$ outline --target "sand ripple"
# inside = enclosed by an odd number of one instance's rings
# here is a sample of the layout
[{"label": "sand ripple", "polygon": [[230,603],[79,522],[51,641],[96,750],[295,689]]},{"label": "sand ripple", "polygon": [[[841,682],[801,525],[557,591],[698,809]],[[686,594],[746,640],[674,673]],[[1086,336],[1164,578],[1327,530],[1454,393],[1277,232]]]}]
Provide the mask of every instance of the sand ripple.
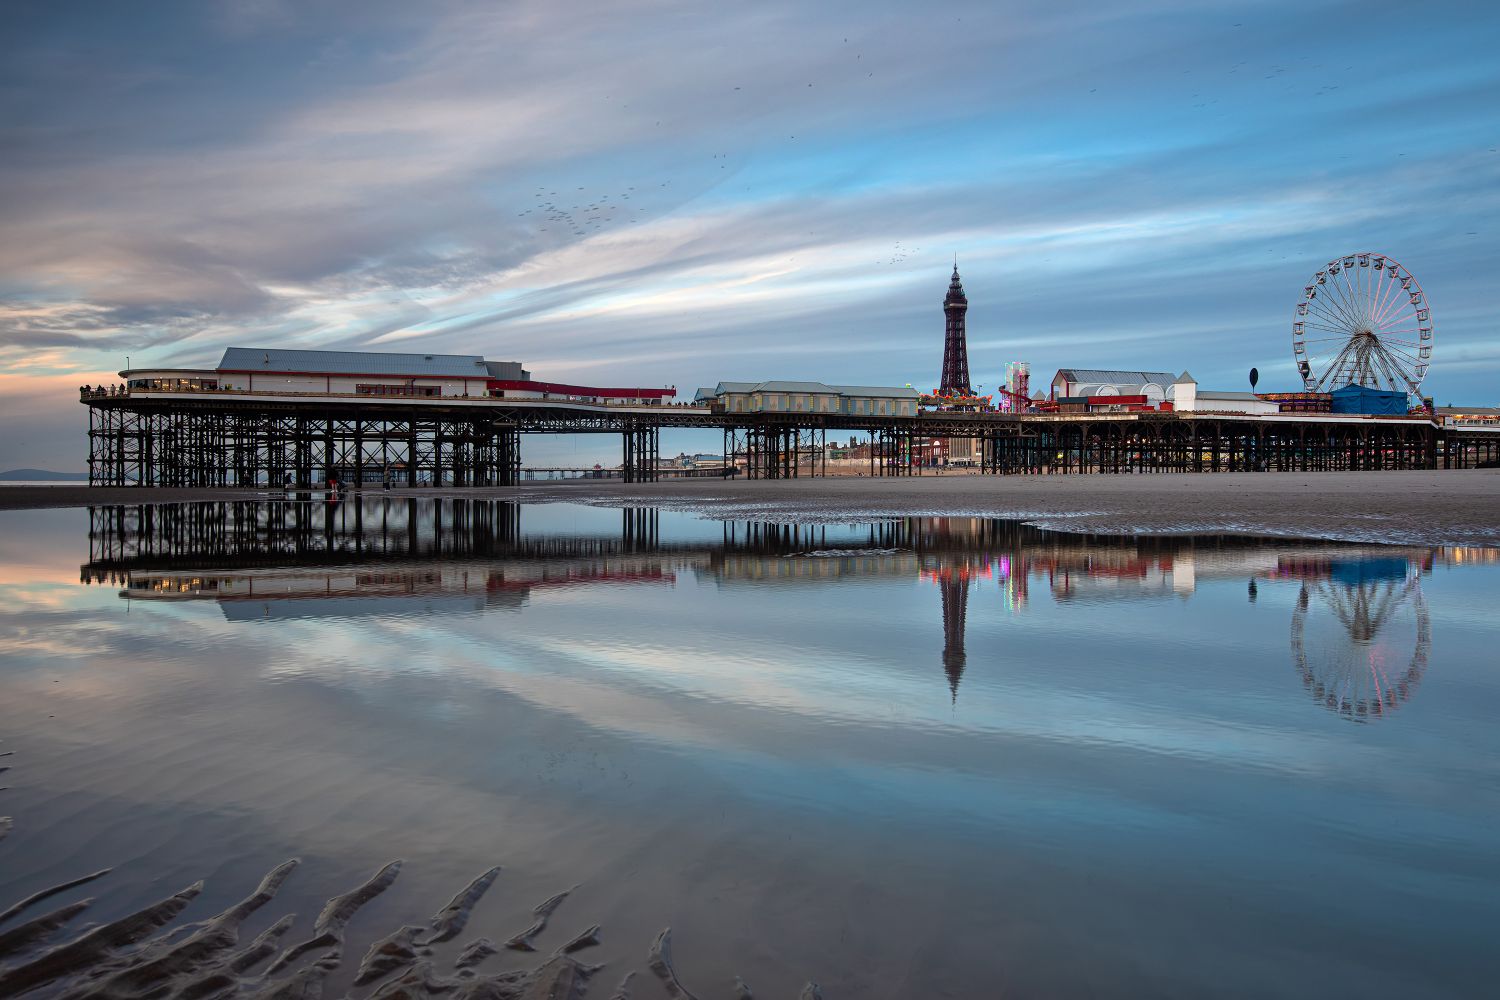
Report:
[{"label": "sand ripple", "polygon": [[[346,945],[344,931],[352,918],[393,883],[401,872],[401,861],[391,861],[362,884],[326,902],[307,939],[283,949],[280,943],[296,918],[287,913],[241,949],[240,925],[270,902],[300,863],[294,858],[269,871],[251,895],[207,920],[169,931],[168,926],[203,891],[200,881],[122,918],[84,932],[65,943],[46,945],[94,902],[87,897],[7,929],[2,927],[41,901],[109,875],[108,869],[52,886],[14,904],[0,915],[0,996],[47,995],[88,1000],[219,1000],[236,997],[263,1000],[312,1000],[323,997],[327,976],[342,965]],[[532,968],[482,972],[478,967],[503,952],[531,952],[571,890],[550,897],[534,908],[532,924],[499,947],[482,936],[463,947],[449,972],[439,972],[431,945],[456,938],[502,869],[494,867],[477,877],[424,925],[405,925],[371,943],[352,981],[359,995],[375,1000],[421,1000],[440,996],[461,1000],[559,1000],[585,997],[589,983],[604,967],[581,963],[574,955],[600,943],[598,924],[561,942],[542,963]],[[681,982],[671,960],[670,928],[663,930],[649,948],[647,963],[671,997],[697,1000]],[[609,1000],[629,1000],[634,971],[625,973]],[[817,985],[810,983],[800,993],[801,1000],[821,998]],[[751,991],[736,979],[735,997],[752,997]]]}]

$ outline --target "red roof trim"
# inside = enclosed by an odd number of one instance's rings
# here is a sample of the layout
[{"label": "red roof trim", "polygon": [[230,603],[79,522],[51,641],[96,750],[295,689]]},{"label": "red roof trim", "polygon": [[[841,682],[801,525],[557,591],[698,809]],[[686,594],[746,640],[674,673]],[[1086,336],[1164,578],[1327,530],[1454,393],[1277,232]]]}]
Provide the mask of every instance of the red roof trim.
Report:
[{"label": "red roof trim", "polygon": [[[494,380],[485,375],[414,375],[402,373],[290,371],[274,371],[218,368],[210,370],[196,369],[178,369],[182,371],[204,372],[211,371],[219,375],[240,374],[267,377],[293,377],[383,379],[421,384],[437,381],[484,381],[488,389],[522,389],[567,395],[589,396],[605,398],[663,398],[676,396],[676,390],[671,388],[651,388],[593,387],[528,380]],[[167,371],[167,369],[139,369],[139,371]]]}]

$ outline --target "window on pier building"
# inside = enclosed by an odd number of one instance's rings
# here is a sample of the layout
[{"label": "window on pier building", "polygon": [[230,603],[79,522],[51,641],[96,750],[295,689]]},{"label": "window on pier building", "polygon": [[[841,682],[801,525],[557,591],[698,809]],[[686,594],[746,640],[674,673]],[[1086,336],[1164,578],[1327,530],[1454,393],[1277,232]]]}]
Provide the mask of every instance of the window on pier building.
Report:
[{"label": "window on pier building", "polygon": [[356,394],[360,395],[390,397],[434,397],[441,395],[441,387],[435,386],[401,385],[356,384]]},{"label": "window on pier building", "polygon": [[217,379],[198,378],[152,378],[150,379],[132,379],[127,382],[129,388],[153,391],[171,391],[214,390],[218,388],[219,384]]}]

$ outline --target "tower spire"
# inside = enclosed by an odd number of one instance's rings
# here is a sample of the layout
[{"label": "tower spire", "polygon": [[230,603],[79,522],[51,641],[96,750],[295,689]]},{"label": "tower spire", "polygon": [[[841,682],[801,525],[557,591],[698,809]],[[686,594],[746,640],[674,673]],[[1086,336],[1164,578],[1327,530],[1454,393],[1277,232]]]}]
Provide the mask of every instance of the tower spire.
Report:
[{"label": "tower spire", "polygon": [[972,395],[966,344],[966,318],[967,302],[957,267],[957,253],[947,295],[943,304],[946,320],[946,326],[942,373],[938,392],[942,395]]}]

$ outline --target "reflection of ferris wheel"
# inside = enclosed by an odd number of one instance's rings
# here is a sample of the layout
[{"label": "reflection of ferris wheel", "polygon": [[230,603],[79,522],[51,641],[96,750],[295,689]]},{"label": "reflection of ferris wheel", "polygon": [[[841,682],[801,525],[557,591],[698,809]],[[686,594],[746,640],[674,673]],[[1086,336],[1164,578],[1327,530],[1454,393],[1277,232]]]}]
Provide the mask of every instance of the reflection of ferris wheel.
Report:
[{"label": "reflection of ferris wheel", "polygon": [[1382,717],[1408,700],[1425,671],[1430,647],[1430,623],[1418,576],[1412,576],[1403,581],[1389,579],[1347,584],[1318,581],[1302,587],[1291,624],[1291,645],[1294,661],[1310,694],[1330,710],[1359,723]]},{"label": "reflection of ferris wheel", "polygon": [[1307,392],[1327,392],[1350,384],[1417,394],[1430,361],[1433,339],[1431,312],[1417,279],[1395,261],[1381,254],[1357,253],[1328,263],[1312,277],[1297,304],[1293,322],[1293,356]]}]

